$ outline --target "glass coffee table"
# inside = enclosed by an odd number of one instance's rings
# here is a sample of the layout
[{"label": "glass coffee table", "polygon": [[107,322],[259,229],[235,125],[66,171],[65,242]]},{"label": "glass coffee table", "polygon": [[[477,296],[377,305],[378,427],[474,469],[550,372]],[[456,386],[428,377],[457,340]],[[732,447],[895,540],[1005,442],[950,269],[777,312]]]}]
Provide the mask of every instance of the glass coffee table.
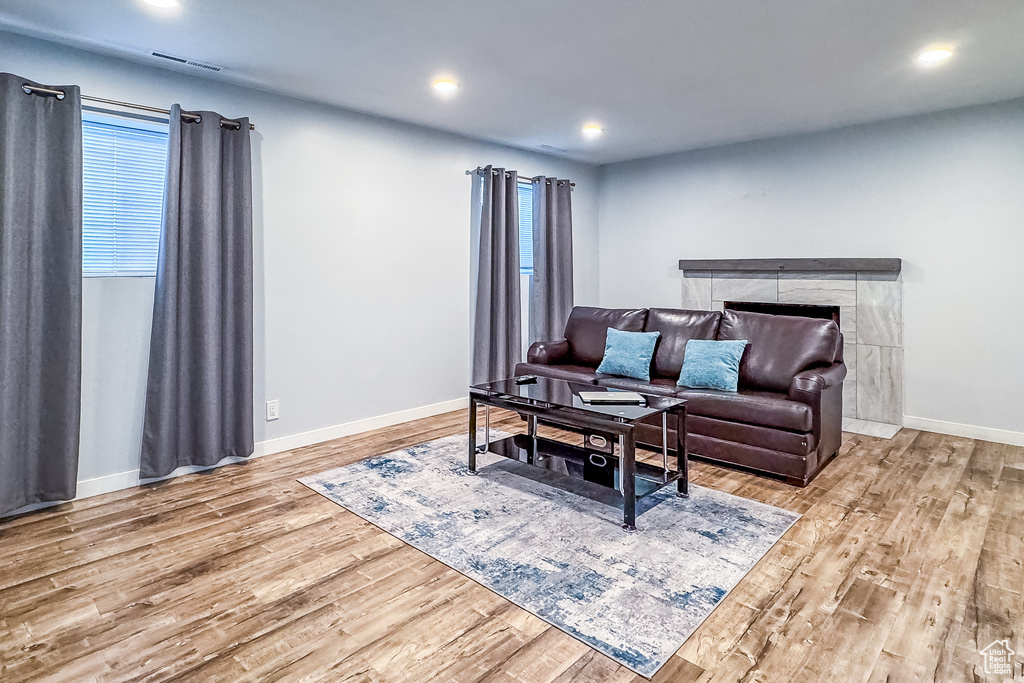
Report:
[{"label": "glass coffee table", "polygon": [[[519,384],[513,379],[470,386],[469,441],[469,471],[475,473],[477,454],[488,452],[593,483],[620,492],[623,499],[623,529],[628,532],[636,532],[636,504],[638,500],[672,483],[677,483],[677,496],[688,497],[688,466],[685,423],[685,399],[643,394],[644,404],[594,404],[583,402],[579,392],[616,391],[605,387],[538,377],[535,383]],[[636,427],[641,421],[661,415],[661,467],[636,460]],[[527,420],[528,432],[490,442],[490,406],[514,411]],[[583,446],[538,436],[538,423],[583,433]],[[668,414],[677,415],[676,443],[670,455],[668,440]],[[477,409],[482,404],[485,408],[484,444],[477,445]],[[669,468],[669,457],[675,457],[675,468]]]}]

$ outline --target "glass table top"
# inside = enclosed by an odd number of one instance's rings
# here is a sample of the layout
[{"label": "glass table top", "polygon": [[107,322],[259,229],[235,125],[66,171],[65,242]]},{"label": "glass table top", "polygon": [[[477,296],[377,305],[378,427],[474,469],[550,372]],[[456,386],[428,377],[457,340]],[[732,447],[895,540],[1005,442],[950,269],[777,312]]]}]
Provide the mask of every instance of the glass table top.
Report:
[{"label": "glass table top", "polygon": [[590,384],[574,383],[563,380],[539,377],[535,383],[518,385],[513,378],[471,386],[471,391],[493,397],[509,397],[530,405],[563,407],[593,413],[626,421],[640,420],[666,411],[685,403],[685,399],[644,394],[645,403],[641,405],[619,404],[594,404],[584,402],[580,397],[580,392],[616,392],[622,390]]}]

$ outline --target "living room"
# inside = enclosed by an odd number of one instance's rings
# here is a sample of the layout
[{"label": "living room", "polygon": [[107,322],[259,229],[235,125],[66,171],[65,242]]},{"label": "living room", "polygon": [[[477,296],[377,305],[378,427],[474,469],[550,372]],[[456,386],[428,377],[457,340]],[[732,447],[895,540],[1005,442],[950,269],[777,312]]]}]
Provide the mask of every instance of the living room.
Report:
[{"label": "living room", "polygon": [[[301,527],[314,518],[337,541],[318,554],[312,528],[281,565],[259,564],[266,580],[244,579],[246,595],[289,596],[288,581],[305,590],[369,544],[402,544],[348,512],[344,524],[330,517],[336,506],[294,480],[441,437],[465,434],[471,361],[471,174],[480,166],[572,181],[573,304],[608,308],[686,308],[684,259],[900,259],[900,433],[887,439],[846,431],[836,459],[806,488],[694,459],[693,484],[770,504],[805,516],[732,591],[654,680],[816,679],[846,666],[850,679],[921,671],[939,681],[987,675],[980,651],[993,640],[1021,647],[1021,534],[1007,522],[1019,515],[1024,418],[1017,388],[1024,380],[1011,340],[1024,330],[1015,294],[1021,290],[1024,97],[1019,6],[991,1],[961,11],[954,5],[815,9],[804,26],[831,27],[830,38],[800,43],[779,24],[758,43],[736,46],[721,36],[753,34],[764,12],[734,9],[694,19],[686,35],[708,31],[743,53],[714,70],[665,68],[645,80],[627,72],[645,36],[668,54],[699,59],[663,38],[687,10],[662,6],[622,24],[622,9],[572,31],[573,41],[594,42],[594,98],[576,103],[549,87],[536,88],[535,103],[499,97],[515,69],[484,66],[489,59],[507,59],[539,72],[558,65],[557,33],[586,9],[559,8],[531,50],[511,49],[511,58],[484,51],[460,2],[439,9],[388,2],[386,10],[309,6],[309,16],[286,17],[257,2],[233,10],[253,14],[239,33],[210,10],[186,1],[167,14],[139,3],[14,2],[0,10],[0,69],[40,84],[78,84],[83,95],[168,109],[174,103],[252,121],[253,434],[255,460],[138,488],[154,298],[154,277],[87,277],[82,280],[81,424],[75,501],[0,521],[9,577],[0,587],[4,680],[204,676],[230,679],[299,678],[303,655],[327,680],[406,680],[405,665],[426,680],[632,680],[636,672],[468,580],[404,547],[398,551],[421,583],[391,584],[368,603],[385,626],[372,627],[356,612],[329,624],[377,635],[321,640],[303,630],[309,652],[279,631],[280,658],[237,660],[229,649],[177,648],[178,664],[155,654],[164,643],[216,627],[248,639],[242,597],[231,597],[228,621],[216,623],[218,593],[174,591],[206,542],[231,544],[246,514],[257,524]],[[403,621],[387,607],[389,597],[434,582],[454,606]],[[817,552],[842,554],[860,543],[888,549],[889,576],[869,562],[814,562]],[[139,631],[183,616],[168,601],[202,611],[196,629],[143,638]],[[292,67],[327,55],[355,74],[327,84]],[[678,85],[677,112],[615,94],[644,88],[661,104],[658,77]],[[858,614],[870,627],[818,642],[796,623],[849,625]],[[476,613],[487,614],[491,637],[506,625],[516,637],[473,650]],[[923,69],[913,58],[938,40],[954,46],[950,62]],[[222,73],[173,64],[164,69],[149,49],[225,67]],[[150,574],[165,583],[151,614],[131,605],[152,598],[135,582]],[[440,97],[430,86],[447,69],[459,85],[453,96]],[[141,550],[165,542],[192,560],[180,563]],[[105,647],[90,645],[112,614],[121,625]],[[939,540],[929,555],[896,529]],[[778,35],[797,42],[757,65]],[[862,38],[870,58],[859,70],[853,48]],[[448,638],[417,641],[405,624]],[[602,136],[583,139],[579,127],[597,121]],[[534,26],[513,11],[504,30]],[[501,430],[523,431],[518,419],[495,420]],[[226,573],[238,558],[211,555]],[[764,73],[781,65],[795,70],[770,80]],[[268,62],[297,54],[279,73]],[[209,655],[223,668],[192,668]],[[834,570],[841,581],[814,580]]]}]

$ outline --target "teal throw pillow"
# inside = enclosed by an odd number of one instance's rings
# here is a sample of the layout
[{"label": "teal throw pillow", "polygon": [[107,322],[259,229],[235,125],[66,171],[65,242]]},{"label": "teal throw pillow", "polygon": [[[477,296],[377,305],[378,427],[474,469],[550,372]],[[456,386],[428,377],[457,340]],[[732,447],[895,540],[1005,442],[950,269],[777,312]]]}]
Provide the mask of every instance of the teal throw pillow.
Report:
[{"label": "teal throw pillow", "polygon": [[650,381],[650,370],[655,346],[661,332],[627,332],[609,328],[607,332],[604,356],[597,372]]},{"label": "teal throw pillow", "polygon": [[680,376],[677,384],[689,388],[697,388],[716,389],[733,392],[737,391],[738,385],[740,361],[747,344],[747,340],[724,340],[720,341],[691,339],[687,342]]}]

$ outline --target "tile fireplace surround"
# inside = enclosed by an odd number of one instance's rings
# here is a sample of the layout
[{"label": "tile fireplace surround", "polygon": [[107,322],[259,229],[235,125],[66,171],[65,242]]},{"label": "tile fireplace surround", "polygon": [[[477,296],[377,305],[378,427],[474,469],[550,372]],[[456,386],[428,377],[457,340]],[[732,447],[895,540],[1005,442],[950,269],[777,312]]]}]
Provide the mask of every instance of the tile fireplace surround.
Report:
[{"label": "tile fireplace surround", "polygon": [[903,330],[901,265],[899,259],[730,259],[716,261],[680,260],[682,272],[682,307],[697,310],[722,310],[725,301],[805,304],[839,306],[841,327],[845,340],[845,360],[849,372],[844,384],[844,417],[901,426],[903,413]]}]

